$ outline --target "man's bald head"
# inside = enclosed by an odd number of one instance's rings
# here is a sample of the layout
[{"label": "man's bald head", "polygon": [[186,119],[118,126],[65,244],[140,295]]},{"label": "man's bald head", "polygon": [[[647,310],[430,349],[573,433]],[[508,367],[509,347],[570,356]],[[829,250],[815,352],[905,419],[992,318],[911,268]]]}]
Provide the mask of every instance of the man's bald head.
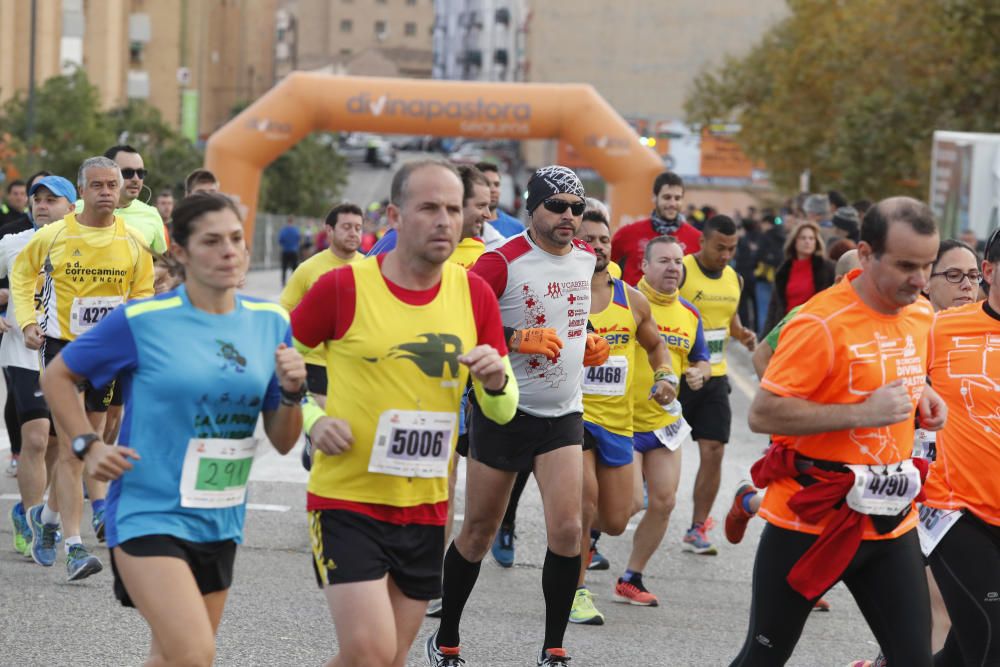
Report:
[{"label": "man's bald head", "polygon": [[846,274],[855,269],[860,267],[860,263],[857,249],[850,249],[840,256],[836,264],[835,271],[835,281],[839,282]]},{"label": "man's bald head", "polygon": [[906,223],[920,236],[929,236],[937,234],[937,227],[931,210],[927,204],[911,197],[899,196],[881,200],[866,213],[861,226],[861,242],[869,245],[874,256],[878,258],[885,252],[889,226],[893,223]]}]

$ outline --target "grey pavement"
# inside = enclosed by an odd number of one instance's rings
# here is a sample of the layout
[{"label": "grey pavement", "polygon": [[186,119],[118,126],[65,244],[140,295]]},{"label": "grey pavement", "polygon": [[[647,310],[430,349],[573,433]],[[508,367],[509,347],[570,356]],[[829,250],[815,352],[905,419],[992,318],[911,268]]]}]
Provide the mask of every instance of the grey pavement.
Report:
[{"label": "grey pavement", "polygon": [[[569,626],[565,643],[574,667],[631,665],[704,666],[727,665],[742,645],[747,624],[753,559],[762,521],[753,521],[742,545],[726,544],[721,526],[712,533],[721,553],[715,557],[682,554],[679,541],[690,518],[692,485],[698,457],[694,444],[683,446],[684,465],[678,504],[665,541],[644,574],[644,582],[661,600],[657,609],[614,604],[610,590],[627,559],[632,528],[621,537],[602,537],[601,550],[613,563],[610,571],[591,573],[588,579],[598,607],[607,617],[605,626]],[[267,454],[257,462],[251,484],[245,543],[238,552],[234,583],[219,632],[216,664],[230,666],[321,665],[336,652],[335,630],[311,569],[306,521],[304,477],[294,453],[285,458]],[[13,478],[0,477],[0,608],[0,666],[20,667],[58,665],[93,666],[140,665],[148,649],[149,633],[137,611],[120,607],[112,596],[110,569],[86,580],[68,585],[62,563],[45,570],[13,553],[9,515],[17,489]],[[539,581],[545,549],[540,499],[533,481],[525,491],[519,512],[516,567],[506,570],[497,567],[488,555],[478,585],[469,602],[462,627],[463,655],[471,666],[533,665],[543,631],[543,604]],[[842,667],[854,658],[873,658],[878,649],[847,590],[839,585],[827,596],[833,612],[812,614],[791,664],[801,667]],[[746,415],[753,384],[748,355],[736,344],[732,346],[734,429],[724,465],[722,489],[713,514],[721,524],[736,486],[766,445],[765,438],[748,433]],[[274,298],[280,289],[277,271],[251,273],[247,291]],[[423,665],[419,642],[437,626],[431,619],[424,624],[408,664]],[[466,494],[459,488],[456,511],[461,516]],[[108,552],[102,547],[95,550],[109,569]],[[94,543],[91,530],[84,528],[84,539]]]}]

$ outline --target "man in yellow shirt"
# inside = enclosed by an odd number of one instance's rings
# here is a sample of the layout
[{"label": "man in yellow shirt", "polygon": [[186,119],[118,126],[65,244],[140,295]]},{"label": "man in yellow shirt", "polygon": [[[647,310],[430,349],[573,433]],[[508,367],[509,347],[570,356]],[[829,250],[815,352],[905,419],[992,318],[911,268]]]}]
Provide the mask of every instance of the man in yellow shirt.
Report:
[{"label": "man in yellow shirt", "polygon": [[485,225],[492,214],[489,208],[490,202],[490,186],[484,174],[475,167],[464,165],[457,168],[463,184],[463,206],[462,210],[463,220],[460,240],[449,260],[462,266],[468,271],[486,250],[485,244],[481,237]]},{"label": "man in yellow shirt", "polygon": [[[144,187],[144,180],[148,172],[144,167],[143,159],[136,149],[128,145],[116,145],[105,151],[104,156],[114,162],[120,169],[124,183],[120,189],[115,215],[120,216],[128,226],[135,230],[150,250],[161,254],[166,251],[167,246],[163,223],[157,208],[149,205],[138,199]],[[85,200],[77,201],[76,213],[80,214],[84,210]]]},{"label": "man in yellow shirt", "polygon": [[[325,223],[329,228],[330,244],[328,251],[318,252],[296,268],[282,292],[279,303],[289,312],[295,309],[306,293],[321,276],[336,268],[359,261],[365,256],[357,251],[361,241],[363,211],[354,203],[344,202],[334,207],[327,215]],[[309,352],[305,357],[307,368],[307,380],[310,391],[320,405],[325,408],[328,381],[327,372],[326,347],[322,346]]]},{"label": "man in yellow shirt", "polygon": [[[22,329],[26,347],[41,351],[43,366],[51,362],[65,345],[97,324],[125,300],[153,296],[153,260],[143,241],[115,211],[124,179],[117,164],[104,156],[86,159],[80,169],[78,183],[85,209],[39,229],[16,259],[10,278],[16,318]],[[83,462],[74,455],[69,440],[56,423],[61,447],[52,490],[62,515],[69,581],[81,579],[102,570],[101,561],[86,550],[80,537]],[[60,517],[48,504],[31,508],[28,515],[34,541],[41,541],[32,554],[40,565],[51,566],[55,557],[54,540]],[[84,399],[96,430],[101,429],[110,390],[84,387]],[[97,505],[98,495],[92,494],[94,525],[100,539],[103,533],[103,508]],[[39,312],[35,312],[38,291]],[[41,290],[35,289],[41,277]]]}]

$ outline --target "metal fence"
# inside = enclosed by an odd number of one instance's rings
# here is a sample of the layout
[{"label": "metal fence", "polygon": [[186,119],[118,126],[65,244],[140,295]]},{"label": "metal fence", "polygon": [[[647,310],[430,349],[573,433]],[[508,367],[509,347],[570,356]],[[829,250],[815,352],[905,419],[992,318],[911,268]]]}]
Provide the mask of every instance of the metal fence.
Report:
[{"label": "metal fence", "polygon": [[251,257],[251,270],[280,268],[280,248],[277,241],[278,233],[290,217],[302,232],[303,239],[307,239],[312,243],[316,233],[322,226],[323,220],[316,218],[257,212],[256,217]]}]

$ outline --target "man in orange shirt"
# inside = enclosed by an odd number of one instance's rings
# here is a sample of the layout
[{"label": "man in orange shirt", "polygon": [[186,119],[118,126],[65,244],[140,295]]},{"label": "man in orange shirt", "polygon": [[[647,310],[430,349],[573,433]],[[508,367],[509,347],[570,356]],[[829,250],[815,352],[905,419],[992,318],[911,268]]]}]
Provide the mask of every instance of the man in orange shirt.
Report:
[{"label": "man in orange shirt", "polygon": [[923,470],[911,460],[915,409],[919,406],[923,427],[935,431],[943,425],[946,407],[925,383],[928,334],[934,313],[928,303],[918,298],[927,281],[938,249],[938,235],[931,211],[925,204],[909,198],[890,198],[873,207],[865,217],[858,254],[862,268],[808,302],[782,332],[780,342],[752,404],[748,421],[755,432],[775,434],[774,444],[752,470],[757,487],[769,486],[759,514],[769,523],[762,533],[755,564],[751,618],[747,639],[733,666],[783,665],[790,657],[815,600],[839,580],[846,582],[891,665],[931,666],[929,603],[912,502],[920,491]]},{"label": "man in orange shirt", "polygon": [[991,287],[988,300],[938,312],[930,333],[929,380],[949,407],[949,420],[937,437],[937,457],[925,487],[927,497],[921,512],[920,540],[953,623],[942,651],[935,656],[935,665],[1000,665],[1000,478],[996,473],[1000,468],[1000,286],[1000,231],[995,231],[987,246],[982,267],[983,278]]}]

